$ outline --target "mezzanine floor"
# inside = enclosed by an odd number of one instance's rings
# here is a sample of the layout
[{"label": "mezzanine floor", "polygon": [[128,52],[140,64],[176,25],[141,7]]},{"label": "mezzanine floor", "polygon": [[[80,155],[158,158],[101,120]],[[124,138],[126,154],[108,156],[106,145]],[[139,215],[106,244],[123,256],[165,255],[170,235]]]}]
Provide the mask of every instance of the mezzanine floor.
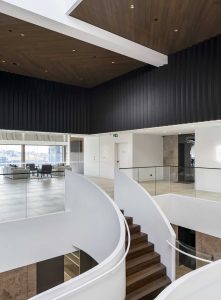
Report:
[{"label": "mezzanine floor", "polygon": [[[38,179],[34,177],[30,179],[10,179],[0,175],[0,221],[3,221],[19,219],[27,217],[36,216],[65,210],[64,195],[64,177],[57,177]],[[168,192],[217,201],[221,201],[221,194],[202,191],[195,191],[193,183],[170,183],[166,181],[151,181],[147,182],[142,182],[141,185],[152,195],[170,193]],[[90,179],[103,189],[112,199],[114,196],[114,184],[113,180],[99,177],[90,177]]]}]

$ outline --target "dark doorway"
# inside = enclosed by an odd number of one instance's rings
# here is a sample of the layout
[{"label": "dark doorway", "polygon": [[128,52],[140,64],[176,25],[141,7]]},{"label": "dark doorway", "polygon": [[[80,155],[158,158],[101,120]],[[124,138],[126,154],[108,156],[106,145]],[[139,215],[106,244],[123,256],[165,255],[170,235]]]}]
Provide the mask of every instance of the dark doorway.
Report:
[{"label": "dark doorway", "polygon": [[195,136],[196,135],[193,134],[189,135],[179,135],[178,156],[178,181],[184,183],[191,183],[195,181],[194,178],[194,174],[195,174],[194,170],[195,162],[195,154],[193,157],[193,151],[192,151],[195,144]]},{"label": "dark doorway", "polygon": [[[180,243],[179,248],[181,250],[185,252],[195,256],[196,255],[195,244],[195,231],[179,226],[178,229],[178,238]],[[185,255],[186,254],[179,253],[179,265],[183,265],[191,269],[196,269],[196,260],[192,258]]]}]

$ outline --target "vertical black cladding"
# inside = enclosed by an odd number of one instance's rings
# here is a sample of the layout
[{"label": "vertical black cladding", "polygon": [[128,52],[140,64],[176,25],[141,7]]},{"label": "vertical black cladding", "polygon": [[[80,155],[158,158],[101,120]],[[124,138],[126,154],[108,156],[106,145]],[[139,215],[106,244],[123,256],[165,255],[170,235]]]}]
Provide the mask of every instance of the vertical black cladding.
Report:
[{"label": "vertical black cladding", "polygon": [[0,72],[0,128],[5,129],[54,132],[87,133],[89,132],[89,103],[86,89],[47,81],[18,75],[8,73],[4,72]]},{"label": "vertical black cladding", "polygon": [[93,133],[122,130],[185,123],[221,119],[221,35],[170,56],[168,65],[158,68],[145,67],[113,80],[96,87],[92,91],[90,132]]},{"label": "vertical black cladding", "polygon": [[170,56],[168,65],[158,68],[147,66],[120,77],[91,89],[86,89],[8,73],[0,72],[0,129],[4,129],[80,133],[97,133],[176,124],[221,119],[221,35]]}]

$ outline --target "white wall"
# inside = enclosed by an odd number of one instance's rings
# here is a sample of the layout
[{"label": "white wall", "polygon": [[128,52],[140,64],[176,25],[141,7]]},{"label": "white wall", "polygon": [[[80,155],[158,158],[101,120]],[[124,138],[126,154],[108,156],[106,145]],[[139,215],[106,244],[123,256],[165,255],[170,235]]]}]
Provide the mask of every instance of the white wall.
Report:
[{"label": "white wall", "polygon": [[167,240],[171,242],[175,246],[175,233],[171,225],[165,215],[161,209],[149,193],[134,180],[125,175],[123,172],[116,170],[115,177],[114,194],[114,198],[119,208],[124,209],[125,214],[133,217],[135,223],[141,225],[142,232],[147,233],[148,235],[148,240],[153,243],[155,248],[156,252],[160,254],[161,258],[161,262],[166,266],[167,270],[167,274],[171,280],[175,280],[175,253],[173,249],[168,245]]},{"label": "white wall", "polygon": [[100,176],[100,141],[99,136],[92,136],[88,137],[85,137],[84,142],[84,174],[88,176],[96,176],[94,177]]},{"label": "white wall", "polygon": [[[140,134],[133,134],[133,167],[159,166],[163,166],[163,137],[158,135]],[[145,169],[139,169],[139,181],[156,180],[154,179],[161,180],[163,176],[163,169],[158,167],[155,171],[155,168],[147,168]],[[135,177],[134,178],[138,175],[136,171],[134,173]]]},{"label": "white wall", "polygon": [[98,176],[106,178],[114,178],[115,160],[115,144],[120,143],[125,143],[128,147],[128,151],[126,152],[128,165],[126,167],[132,167],[132,142],[133,138],[132,134],[128,133],[119,133],[117,138],[113,136],[113,134],[109,134],[104,134],[96,136],[85,137],[84,152],[84,174],[88,176]]},{"label": "white wall", "polygon": [[[221,125],[216,127],[200,128],[195,130],[195,151],[196,167],[217,168],[221,168]],[[195,186],[197,190],[201,190],[215,192],[221,192],[221,170],[207,169],[196,169],[195,174]]]},{"label": "white wall", "polygon": [[193,197],[186,196],[174,194],[167,194],[163,195],[155,196],[154,198],[163,211],[170,222],[170,223],[187,228],[209,235],[221,238],[221,202],[217,202]]},{"label": "white wall", "polygon": [[221,279],[221,260],[218,261],[200,268],[185,275],[180,278],[170,285],[161,293],[159,295],[155,300],[182,300],[186,299],[191,300],[206,300],[210,299],[215,300],[220,300],[221,291],[221,287],[220,283]]}]

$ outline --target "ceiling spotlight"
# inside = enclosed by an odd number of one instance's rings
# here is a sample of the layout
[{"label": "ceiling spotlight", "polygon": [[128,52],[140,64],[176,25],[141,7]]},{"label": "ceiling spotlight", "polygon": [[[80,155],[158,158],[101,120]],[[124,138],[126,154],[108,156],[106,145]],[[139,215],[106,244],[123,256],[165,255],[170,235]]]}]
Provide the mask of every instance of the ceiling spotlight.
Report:
[{"label": "ceiling spotlight", "polygon": [[130,7],[132,9],[134,9],[135,5],[134,7],[134,4],[131,4]]},{"label": "ceiling spotlight", "polygon": [[73,48],[72,52],[76,52],[75,48],[74,50]]},{"label": "ceiling spotlight", "polygon": [[46,73],[48,73],[48,70],[43,71]]},{"label": "ceiling spotlight", "polygon": [[26,35],[23,33],[21,33],[20,36],[23,37]]},{"label": "ceiling spotlight", "polygon": [[179,30],[178,29],[174,29],[174,32],[178,32]]},{"label": "ceiling spotlight", "polygon": [[112,61],[112,64],[115,64],[115,61]]},{"label": "ceiling spotlight", "polygon": [[2,63],[5,63],[7,61],[3,60],[2,59]]}]

